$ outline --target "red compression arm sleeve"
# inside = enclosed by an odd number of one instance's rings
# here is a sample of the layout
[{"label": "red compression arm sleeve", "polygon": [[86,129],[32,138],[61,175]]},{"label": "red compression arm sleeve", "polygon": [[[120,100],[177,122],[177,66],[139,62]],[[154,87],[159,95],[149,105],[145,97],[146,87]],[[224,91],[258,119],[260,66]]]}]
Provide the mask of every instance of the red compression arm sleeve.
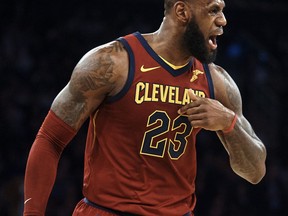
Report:
[{"label": "red compression arm sleeve", "polygon": [[27,162],[24,183],[24,216],[44,216],[48,200],[56,178],[58,164],[61,154],[65,147],[72,139],[76,135],[76,131],[59,118],[50,110],[40,128],[33,144],[31,148]]}]

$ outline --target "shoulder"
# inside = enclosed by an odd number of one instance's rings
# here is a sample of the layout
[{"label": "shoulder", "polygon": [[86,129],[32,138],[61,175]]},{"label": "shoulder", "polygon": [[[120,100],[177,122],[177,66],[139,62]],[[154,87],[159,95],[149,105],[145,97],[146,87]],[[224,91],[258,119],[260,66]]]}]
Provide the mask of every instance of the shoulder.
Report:
[{"label": "shoulder", "polygon": [[70,79],[67,85],[62,89],[54,100],[51,107],[55,114],[72,127],[78,130],[88,116],[98,108],[107,95],[111,95],[118,91],[123,85],[127,73],[126,70],[128,67],[125,63],[126,61],[128,65],[127,55],[121,44],[115,41],[95,48],[86,53],[80,60],[75,67],[73,71]]},{"label": "shoulder", "polygon": [[80,60],[76,66],[76,70],[77,68],[78,67],[85,66],[85,68],[94,69],[99,69],[99,65],[101,67],[109,66],[112,67],[116,65],[117,65],[117,63],[121,62],[127,58],[127,53],[122,44],[118,41],[113,41],[111,42],[110,42],[94,48],[87,52]]},{"label": "shoulder", "polygon": [[217,100],[230,109],[239,114],[241,114],[242,110],[242,102],[241,95],[239,89],[237,85],[233,79],[226,70],[222,67],[213,63],[212,63],[208,65],[212,78],[214,86],[215,98]]},{"label": "shoulder", "polygon": [[118,41],[113,41],[94,48],[87,52],[79,61],[74,69],[72,74],[71,81],[76,80],[87,80],[88,77],[91,83],[91,84],[95,84],[95,87],[100,88],[104,87],[107,91],[106,94],[111,94],[122,85],[123,77],[125,80],[126,73],[128,70],[128,55],[122,44]]}]

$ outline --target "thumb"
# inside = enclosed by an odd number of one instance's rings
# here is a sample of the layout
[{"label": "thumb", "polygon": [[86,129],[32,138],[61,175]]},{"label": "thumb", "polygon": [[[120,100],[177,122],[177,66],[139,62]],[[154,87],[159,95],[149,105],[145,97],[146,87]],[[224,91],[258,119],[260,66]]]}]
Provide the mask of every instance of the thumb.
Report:
[{"label": "thumb", "polygon": [[188,94],[191,100],[194,101],[198,100],[198,98],[194,93],[192,89],[189,89],[188,92]]}]

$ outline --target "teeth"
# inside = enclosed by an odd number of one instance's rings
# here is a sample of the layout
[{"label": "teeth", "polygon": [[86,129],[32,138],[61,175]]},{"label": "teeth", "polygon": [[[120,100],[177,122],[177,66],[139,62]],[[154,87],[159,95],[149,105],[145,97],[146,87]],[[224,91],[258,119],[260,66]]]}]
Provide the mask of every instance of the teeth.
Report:
[{"label": "teeth", "polygon": [[209,40],[209,44],[212,49],[216,49],[217,48],[217,44],[215,39],[210,38]]},{"label": "teeth", "polygon": [[209,43],[210,45],[214,45],[212,39],[209,39]]}]

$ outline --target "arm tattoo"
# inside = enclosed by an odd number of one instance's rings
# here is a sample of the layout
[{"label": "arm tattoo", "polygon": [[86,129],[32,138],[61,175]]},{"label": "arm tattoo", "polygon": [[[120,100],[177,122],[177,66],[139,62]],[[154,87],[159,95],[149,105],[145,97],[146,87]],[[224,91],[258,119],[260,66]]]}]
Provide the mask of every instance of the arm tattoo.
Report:
[{"label": "arm tattoo", "polygon": [[124,50],[123,44],[117,41],[116,43],[115,41],[115,45],[114,43],[110,52],[113,52],[111,51],[116,52],[123,52]]},{"label": "arm tattoo", "polygon": [[226,75],[224,78],[224,83],[226,88],[226,92],[228,97],[228,100],[232,109],[236,112],[236,111],[240,109],[239,108],[241,105],[239,100],[235,94],[235,90],[232,85],[230,81],[229,82],[229,77],[228,79]]},{"label": "arm tattoo", "polygon": [[114,63],[111,58],[108,54],[105,54],[98,59],[92,59],[85,63],[85,65],[79,67],[76,67],[75,71],[75,75],[73,79],[73,84],[76,85],[72,87],[79,91],[80,91],[84,93],[88,91],[95,90],[104,86],[105,86],[110,83],[110,79],[112,78],[113,74],[113,67]]},{"label": "arm tattoo", "polygon": [[61,110],[59,110],[61,116],[64,121],[73,127],[77,128],[80,122],[84,122],[86,117],[85,113],[90,112],[88,109],[94,109],[88,106],[89,98],[93,93],[99,90],[104,87],[112,89],[114,83],[113,79],[113,72],[114,62],[110,55],[113,49],[119,50],[119,46],[112,46],[102,49],[99,53],[100,57],[90,57],[85,60],[77,66],[75,68],[71,78],[69,86],[69,90],[72,96],[69,100],[64,100],[66,101],[62,106]]}]

